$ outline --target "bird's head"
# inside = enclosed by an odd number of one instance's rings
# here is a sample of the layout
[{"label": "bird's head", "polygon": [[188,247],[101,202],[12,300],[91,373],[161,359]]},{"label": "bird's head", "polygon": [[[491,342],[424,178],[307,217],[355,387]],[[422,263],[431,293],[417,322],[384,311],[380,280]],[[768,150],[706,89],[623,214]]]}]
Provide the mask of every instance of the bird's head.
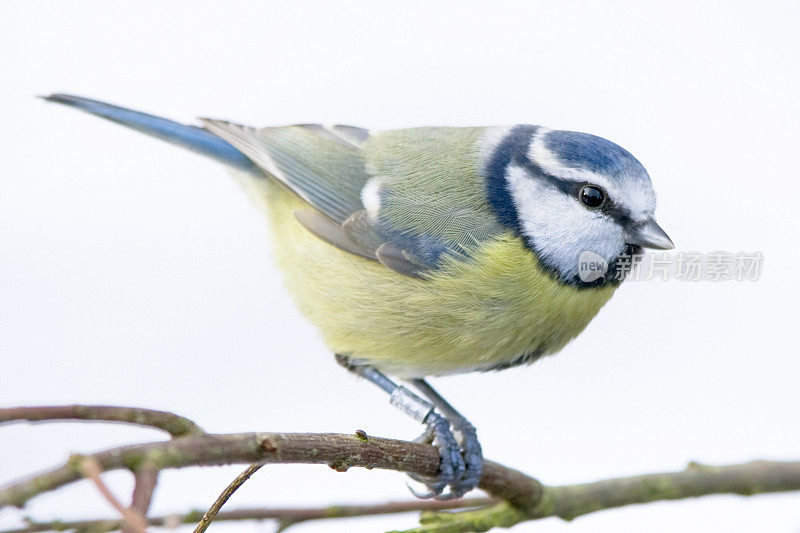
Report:
[{"label": "bird's head", "polygon": [[[640,162],[629,152],[606,139],[583,133],[554,130],[533,126],[517,126],[498,135],[487,153],[486,170],[489,200],[501,222],[519,233],[544,267],[566,282],[580,286],[595,286],[617,281],[616,267],[621,257],[640,254],[642,248],[671,249],[674,244],[653,218],[656,202],[650,177]],[[607,270],[596,275],[580,270],[590,260],[606,264]]]}]

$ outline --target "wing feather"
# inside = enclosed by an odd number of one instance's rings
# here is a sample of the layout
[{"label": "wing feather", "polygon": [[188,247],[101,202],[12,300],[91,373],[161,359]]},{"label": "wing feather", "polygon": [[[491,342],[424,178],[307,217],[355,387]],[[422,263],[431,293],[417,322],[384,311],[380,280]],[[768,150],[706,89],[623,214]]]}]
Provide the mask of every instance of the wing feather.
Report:
[{"label": "wing feather", "polygon": [[405,276],[424,278],[425,272],[436,269],[447,255],[468,258],[473,247],[503,231],[485,200],[485,185],[480,172],[476,144],[482,132],[481,128],[419,128],[370,134],[367,130],[350,126],[309,124],[258,129],[218,120],[202,119],[205,127],[241,151],[265,173],[277,179],[306,202],[310,208],[295,210],[294,215],[300,224],[317,237],[340,249],[380,263]]},{"label": "wing feather", "polygon": [[316,125],[303,125],[257,129],[219,120],[201,119],[207,129],[225,140],[241,151],[266,173],[283,183],[314,208],[341,224],[353,213],[363,208],[359,196],[361,189],[369,178],[365,168],[361,150],[345,138],[338,135],[332,130]]},{"label": "wing feather", "polygon": [[293,213],[296,219],[300,224],[317,237],[342,250],[373,260],[377,260],[376,251],[377,248],[373,246],[366,246],[350,237],[348,233],[341,224],[329,218],[315,209],[309,208],[296,210]]}]

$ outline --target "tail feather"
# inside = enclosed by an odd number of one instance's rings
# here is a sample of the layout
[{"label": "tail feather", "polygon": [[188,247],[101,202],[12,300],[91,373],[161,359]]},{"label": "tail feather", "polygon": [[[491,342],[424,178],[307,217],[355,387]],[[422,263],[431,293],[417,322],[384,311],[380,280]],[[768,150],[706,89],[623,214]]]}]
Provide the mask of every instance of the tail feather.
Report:
[{"label": "tail feather", "polygon": [[259,170],[249,158],[222,138],[200,127],[182,124],[168,119],[98,101],[71,95],[59,93],[41,97],[45,100],[70,106],[120,124],[215,159],[238,169],[260,174]]}]

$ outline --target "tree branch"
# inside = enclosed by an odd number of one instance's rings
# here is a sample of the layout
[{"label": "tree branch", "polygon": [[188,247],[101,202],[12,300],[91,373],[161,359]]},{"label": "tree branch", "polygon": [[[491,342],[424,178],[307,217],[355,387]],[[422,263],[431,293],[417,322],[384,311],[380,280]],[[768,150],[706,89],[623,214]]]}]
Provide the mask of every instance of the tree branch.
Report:
[{"label": "tree branch", "polygon": [[[171,440],[118,447],[85,456],[74,456],[64,465],[0,488],[0,508],[11,505],[22,506],[33,497],[79,480],[87,463],[105,471],[126,468],[137,474],[134,502],[130,508],[144,516],[155,485],[157,472],[162,469],[204,465],[288,463],[326,464],[339,472],[351,467],[382,468],[425,476],[437,475],[440,453],[431,445],[370,437],[359,431],[355,435],[333,434],[249,433],[221,435],[203,433],[194,423],[171,413],[123,408],[95,406],[0,409],[0,422],[16,420],[76,419],[121,421],[165,429],[173,434],[186,435]],[[715,467],[692,464],[684,471],[627,477],[571,486],[544,487],[536,479],[487,460],[479,486],[503,502],[497,503],[483,502],[481,508],[459,512],[426,512],[421,517],[421,527],[411,530],[416,533],[459,533],[486,531],[494,527],[508,527],[523,521],[555,516],[568,520],[595,511],[639,503],[697,497],[710,494],[731,494],[748,495],[772,492],[800,491],[800,462],[757,461],[738,465]],[[297,517],[301,510],[244,510],[218,514],[219,520],[274,518],[290,523],[324,517],[362,515],[425,509],[429,511],[456,508],[451,502],[410,502],[385,506],[359,506],[341,507],[354,514],[338,514],[327,509],[307,510],[309,518]],[[120,526],[118,521],[88,521],[104,531]],[[29,528],[16,531],[43,531],[33,524]],[[190,513],[191,517],[196,522],[202,515]]]},{"label": "tree branch", "polygon": [[709,466],[691,463],[684,471],[643,475],[605,480],[579,485],[546,487],[543,499],[537,507],[526,512],[504,502],[481,509],[457,513],[425,513],[420,518],[421,526],[401,533],[475,533],[484,532],[496,527],[511,527],[521,522],[551,517],[558,517],[568,520],[597,511],[630,505],[659,501],[684,499],[716,494],[732,494],[746,496],[758,494],[796,491],[800,490],[800,462],[755,461],[742,464],[725,466]]},{"label": "tree branch", "polygon": [[261,464],[253,464],[234,479],[223,491],[208,510],[204,514],[202,518],[195,528],[193,533],[204,533],[208,527],[218,514],[222,507],[229,499],[233,494],[239,488],[258,470],[264,465]]},{"label": "tree branch", "polygon": [[[378,504],[333,505],[322,507],[296,508],[245,508],[228,511],[220,511],[214,521],[276,520],[285,524],[296,524],[307,521],[385,515],[424,511],[438,511],[482,507],[496,503],[497,499],[484,497],[472,497],[456,500],[443,501],[429,500],[417,500],[390,502]],[[117,519],[96,519],[90,520],[40,522],[29,520],[27,526],[20,528],[0,531],[0,533],[37,533],[49,531],[90,531],[94,533],[103,533],[118,530],[122,527],[122,521]],[[195,510],[183,514],[154,517],[148,518],[148,526],[174,527],[181,524],[196,524],[205,513],[201,510]]]},{"label": "tree branch", "polygon": [[[327,464],[337,471],[345,471],[351,467],[381,468],[434,477],[438,471],[439,452],[431,445],[372,437],[338,434],[264,433],[241,433],[237,434],[207,434],[113,448],[89,456],[105,471],[126,468],[134,471],[146,460],[153,461],[160,469],[231,464],[284,463]],[[487,461],[480,485],[486,491],[517,506],[530,507],[537,505],[543,489],[538,481],[512,469]],[[82,476],[77,467],[84,456],[73,456],[67,463],[59,467],[13,483],[0,490],[0,509],[11,505],[21,507],[32,497],[78,481]]]},{"label": "tree branch", "polygon": [[[159,471],[155,462],[151,460],[145,460],[139,466],[134,475],[134,487],[131,501],[130,510],[145,520],[151,504],[153,495],[158,479]],[[136,533],[129,527],[123,528],[123,533]]]},{"label": "tree branch", "polygon": [[124,521],[124,529],[133,533],[146,533],[147,524],[144,518],[122,504],[103,481],[101,477],[102,471],[98,464],[91,457],[87,457],[79,464],[79,468],[85,477],[91,480],[105,500],[115,509],[120,513]]},{"label": "tree branch", "polygon": [[175,437],[199,434],[204,433],[202,429],[189,419],[169,412],[139,408],[91,405],[70,405],[66,406],[45,406],[4,408],[0,409],[0,425],[7,423],[23,421],[34,422],[63,421],[67,420],[80,421],[109,421],[120,422],[160,429]]}]

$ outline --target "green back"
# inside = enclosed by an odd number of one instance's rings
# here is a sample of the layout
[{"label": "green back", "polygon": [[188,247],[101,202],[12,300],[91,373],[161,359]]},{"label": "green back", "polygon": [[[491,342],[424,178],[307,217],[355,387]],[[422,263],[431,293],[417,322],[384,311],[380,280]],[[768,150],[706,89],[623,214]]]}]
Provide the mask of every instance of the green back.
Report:
[{"label": "green back", "polygon": [[[475,245],[503,232],[485,199],[485,185],[480,169],[478,144],[484,128],[418,128],[369,133],[363,129],[346,126],[301,125],[255,129],[219,121],[206,121],[207,128],[232,144],[251,159],[268,175],[280,181],[308,203],[310,209],[295,213],[298,221],[319,237],[340,248],[380,262],[404,275],[423,276],[426,270],[435,269],[445,255],[467,256]],[[364,187],[366,203],[361,202]]]},{"label": "green back", "polygon": [[477,146],[483,128],[453,128],[429,127],[381,132],[370,137],[364,147],[368,173],[377,177],[385,197],[381,197],[380,222],[382,231],[435,241],[453,252],[467,247],[502,232],[485,199],[485,182],[479,171],[478,151]]}]

